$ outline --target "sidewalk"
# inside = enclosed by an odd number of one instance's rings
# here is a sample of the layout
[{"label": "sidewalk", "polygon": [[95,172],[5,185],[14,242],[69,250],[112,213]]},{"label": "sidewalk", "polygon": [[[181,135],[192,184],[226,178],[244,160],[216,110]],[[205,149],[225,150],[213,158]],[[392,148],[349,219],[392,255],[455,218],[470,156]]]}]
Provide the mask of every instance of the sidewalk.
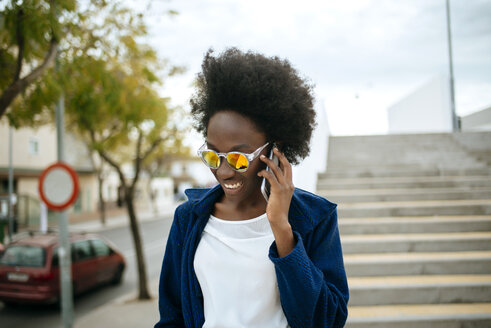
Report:
[{"label": "sidewalk", "polygon": [[[153,300],[143,301],[138,301],[136,291],[127,295],[121,297],[83,316],[75,321],[74,328],[105,328],[109,327],[128,328],[151,328],[156,324],[159,318],[158,305],[158,295],[153,295]],[[149,290],[158,290],[158,279],[153,281],[149,285]]]},{"label": "sidewalk", "polygon": [[[75,232],[97,232],[112,229],[129,225],[129,219],[128,215],[126,211],[121,213],[114,216],[108,216],[106,219],[106,223],[104,226],[99,219],[91,219],[84,221],[74,223],[70,223],[69,227],[70,231]],[[156,215],[153,211],[149,210],[136,209],[139,223],[161,219],[163,217],[173,217],[174,212],[177,206],[181,204],[181,202],[175,202],[164,209],[160,209],[158,214]]]}]

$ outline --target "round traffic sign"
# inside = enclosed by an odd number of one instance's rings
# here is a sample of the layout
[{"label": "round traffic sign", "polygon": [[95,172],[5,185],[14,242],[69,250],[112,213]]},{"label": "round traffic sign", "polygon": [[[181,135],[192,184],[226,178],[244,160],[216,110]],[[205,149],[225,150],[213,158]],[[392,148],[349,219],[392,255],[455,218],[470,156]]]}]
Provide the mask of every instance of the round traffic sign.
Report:
[{"label": "round traffic sign", "polygon": [[39,181],[39,193],[41,198],[48,208],[53,210],[62,211],[74,203],[78,195],[79,189],[79,184],[76,172],[68,164],[61,162],[56,162],[45,169],[41,174]]}]

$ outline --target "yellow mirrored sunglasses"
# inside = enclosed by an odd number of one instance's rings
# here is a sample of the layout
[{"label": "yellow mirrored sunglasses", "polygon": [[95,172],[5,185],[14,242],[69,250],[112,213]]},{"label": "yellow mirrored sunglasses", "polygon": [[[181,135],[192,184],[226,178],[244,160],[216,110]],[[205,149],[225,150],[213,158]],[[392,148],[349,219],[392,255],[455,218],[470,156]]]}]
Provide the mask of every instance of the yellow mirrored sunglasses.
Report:
[{"label": "yellow mirrored sunglasses", "polygon": [[240,152],[234,151],[226,153],[219,153],[213,150],[206,148],[206,142],[197,151],[198,155],[207,166],[212,169],[217,169],[220,165],[220,157],[224,157],[229,166],[236,171],[241,172],[245,172],[249,168],[250,164],[254,159],[258,157],[261,152],[269,143],[267,143],[257,149],[252,153],[248,154]]}]

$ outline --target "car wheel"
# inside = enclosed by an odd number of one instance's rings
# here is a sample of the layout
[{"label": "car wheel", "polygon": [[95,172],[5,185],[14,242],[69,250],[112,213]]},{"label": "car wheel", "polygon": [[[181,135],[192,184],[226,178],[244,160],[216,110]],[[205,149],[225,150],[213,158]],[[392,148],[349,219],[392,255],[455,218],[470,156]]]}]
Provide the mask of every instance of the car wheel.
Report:
[{"label": "car wheel", "polygon": [[121,284],[124,270],[124,266],[122,265],[120,265],[116,271],[111,282],[112,285],[117,285]]}]

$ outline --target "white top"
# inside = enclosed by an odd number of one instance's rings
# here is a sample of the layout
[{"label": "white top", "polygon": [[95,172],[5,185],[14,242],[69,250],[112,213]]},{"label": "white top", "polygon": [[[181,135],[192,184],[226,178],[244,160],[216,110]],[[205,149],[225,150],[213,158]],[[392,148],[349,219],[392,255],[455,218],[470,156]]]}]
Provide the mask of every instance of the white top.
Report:
[{"label": "white top", "polygon": [[274,238],[267,216],[264,214],[254,219],[239,221],[232,221],[224,220],[211,216],[204,230],[194,258],[194,268],[203,293],[205,322],[203,327],[223,328],[256,327],[272,328],[277,327],[289,327],[281,306],[274,266],[268,257],[269,248]]}]

